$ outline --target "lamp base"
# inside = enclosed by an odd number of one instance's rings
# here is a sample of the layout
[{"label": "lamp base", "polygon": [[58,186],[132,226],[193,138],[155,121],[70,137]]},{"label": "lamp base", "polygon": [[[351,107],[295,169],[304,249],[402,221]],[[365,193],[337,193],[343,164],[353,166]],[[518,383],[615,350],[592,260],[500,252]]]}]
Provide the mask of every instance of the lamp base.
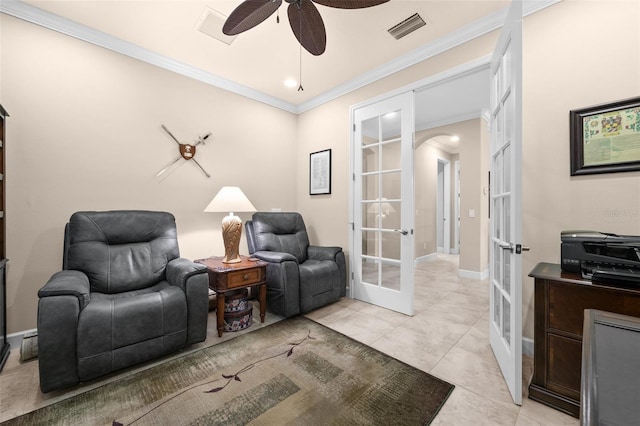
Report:
[{"label": "lamp base", "polygon": [[240,218],[231,213],[229,215],[224,217],[222,221],[222,232],[225,249],[225,255],[222,261],[224,263],[237,263],[241,261],[239,254],[239,247],[242,230],[242,222]]}]

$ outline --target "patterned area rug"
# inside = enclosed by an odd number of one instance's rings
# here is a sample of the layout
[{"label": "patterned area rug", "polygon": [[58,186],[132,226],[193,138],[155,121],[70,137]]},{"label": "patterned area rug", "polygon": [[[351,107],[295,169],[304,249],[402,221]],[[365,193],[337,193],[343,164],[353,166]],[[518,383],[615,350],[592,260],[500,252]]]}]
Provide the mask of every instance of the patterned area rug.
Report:
[{"label": "patterned area rug", "polygon": [[452,391],[454,386],[375,350],[303,317],[297,317],[282,321],[223,343],[196,351],[68,399],[8,421],[6,425],[62,424],[73,425],[99,424],[146,425],[315,425],[423,425],[431,422]]}]

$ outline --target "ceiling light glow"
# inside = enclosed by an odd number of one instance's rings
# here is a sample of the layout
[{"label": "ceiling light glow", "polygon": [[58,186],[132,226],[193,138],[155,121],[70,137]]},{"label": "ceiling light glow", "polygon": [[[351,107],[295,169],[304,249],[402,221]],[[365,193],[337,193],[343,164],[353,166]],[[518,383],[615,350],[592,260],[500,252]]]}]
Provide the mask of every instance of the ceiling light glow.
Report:
[{"label": "ceiling light glow", "polygon": [[289,88],[294,88],[298,86],[298,82],[294,79],[292,78],[290,78],[284,81],[284,85]]}]

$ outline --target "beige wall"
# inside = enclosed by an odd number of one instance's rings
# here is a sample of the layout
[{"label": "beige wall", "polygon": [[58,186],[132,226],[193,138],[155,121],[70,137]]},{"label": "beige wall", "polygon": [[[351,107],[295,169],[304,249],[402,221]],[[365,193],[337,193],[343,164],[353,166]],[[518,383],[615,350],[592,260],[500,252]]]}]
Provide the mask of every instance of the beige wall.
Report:
[{"label": "beige wall", "polygon": [[569,110],[634,97],[640,94],[640,1],[586,1],[566,0],[524,20],[523,187],[523,242],[532,249],[523,256],[523,296],[524,336],[533,337],[533,280],[526,275],[540,261],[559,263],[560,259],[560,231],[568,229],[590,229],[623,234],[640,235],[640,172],[570,177],[569,140]]},{"label": "beige wall", "polygon": [[[167,210],[176,215],[182,256],[193,259],[223,253],[220,225],[223,214],[203,213],[203,209],[223,184],[240,186],[259,211],[277,208],[296,210],[296,116],[46,29],[0,14],[2,29],[1,102],[10,114],[7,124],[7,253],[9,260],[7,297],[8,333],[18,332],[36,327],[37,291],[61,265],[63,228],[71,213],[80,210],[127,209]],[[211,175],[208,180],[194,164],[185,162],[163,180],[154,179],[155,174],[178,155],[177,146],[159,126],[164,123],[182,141],[192,143],[197,135],[213,132],[206,146],[197,148],[196,158]],[[246,253],[246,244],[243,238],[240,252]],[[307,191],[307,177],[299,185]]]}]

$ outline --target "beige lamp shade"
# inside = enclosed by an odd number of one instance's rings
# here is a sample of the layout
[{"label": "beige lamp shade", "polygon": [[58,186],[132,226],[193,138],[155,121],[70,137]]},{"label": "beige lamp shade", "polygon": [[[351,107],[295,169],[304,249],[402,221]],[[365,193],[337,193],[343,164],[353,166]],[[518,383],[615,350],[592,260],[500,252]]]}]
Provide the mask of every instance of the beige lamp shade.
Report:
[{"label": "beige lamp shade", "polygon": [[204,210],[206,212],[229,212],[229,215],[224,217],[222,221],[222,230],[225,253],[223,263],[236,263],[241,261],[239,254],[239,247],[242,231],[242,222],[240,218],[234,215],[234,212],[255,212],[256,209],[239,187],[226,186],[222,188],[211,201]]}]

